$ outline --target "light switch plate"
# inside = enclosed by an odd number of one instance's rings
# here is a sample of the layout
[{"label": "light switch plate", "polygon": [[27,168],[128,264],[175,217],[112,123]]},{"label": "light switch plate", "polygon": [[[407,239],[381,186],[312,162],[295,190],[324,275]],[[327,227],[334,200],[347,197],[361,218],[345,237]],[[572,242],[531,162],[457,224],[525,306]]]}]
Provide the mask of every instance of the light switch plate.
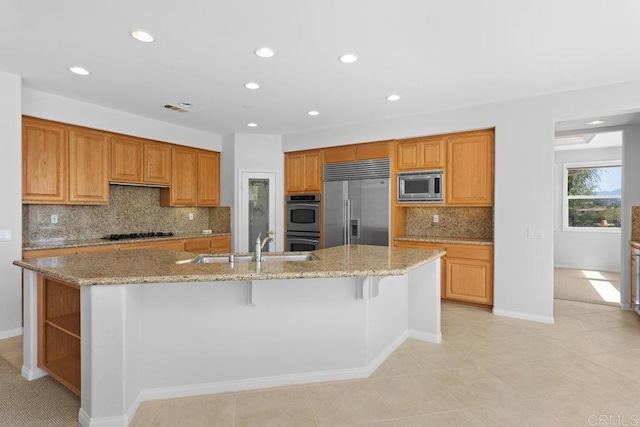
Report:
[{"label": "light switch plate", "polygon": [[531,228],[531,227],[527,229],[527,238],[530,239],[543,239],[544,237],[544,229],[536,228]]},{"label": "light switch plate", "polygon": [[0,230],[0,241],[11,241],[11,230]]}]

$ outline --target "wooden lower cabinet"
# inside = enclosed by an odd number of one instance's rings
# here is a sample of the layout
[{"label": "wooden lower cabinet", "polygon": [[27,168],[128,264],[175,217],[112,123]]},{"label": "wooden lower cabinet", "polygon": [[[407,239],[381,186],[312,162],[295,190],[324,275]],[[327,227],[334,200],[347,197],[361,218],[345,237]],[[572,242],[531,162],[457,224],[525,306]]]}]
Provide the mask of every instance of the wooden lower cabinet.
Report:
[{"label": "wooden lower cabinet", "polygon": [[211,242],[210,253],[227,253],[231,252],[230,236],[217,236],[211,238]]},{"label": "wooden lower cabinet", "polygon": [[453,244],[443,244],[415,242],[402,242],[394,242],[397,247],[409,247],[444,250],[448,253],[441,260],[441,297],[445,299],[485,305],[493,305],[493,246]]},{"label": "wooden lower cabinet", "polygon": [[226,253],[230,252],[230,236],[214,236],[216,237],[189,239],[184,242],[184,251],[201,254]]},{"label": "wooden lower cabinet", "polygon": [[184,251],[184,245],[183,241],[179,240],[171,240],[167,241],[153,242],[149,242],[129,243],[120,245],[119,249],[122,250],[138,249],[145,248],[149,248],[167,250],[180,251]]},{"label": "wooden lower cabinet", "polygon": [[38,366],[74,393],[79,396],[81,391],[81,362],[80,358],[81,344],[80,311],[80,290],[79,286],[52,279],[39,275],[38,280]]}]

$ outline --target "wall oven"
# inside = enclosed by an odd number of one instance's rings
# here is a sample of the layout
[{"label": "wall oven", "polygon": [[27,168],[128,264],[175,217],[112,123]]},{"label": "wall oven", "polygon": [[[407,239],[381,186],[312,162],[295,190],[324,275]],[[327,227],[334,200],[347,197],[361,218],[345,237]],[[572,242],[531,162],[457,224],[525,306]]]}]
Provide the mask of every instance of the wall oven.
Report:
[{"label": "wall oven", "polygon": [[291,195],[287,196],[287,232],[307,232],[320,233],[320,194],[301,194],[299,195]]},{"label": "wall oven", "polygon": [[320,249],[320,231],[321,227],[320,210],[320,202],[321,198],[320,194],[299,194],[287,196],[287,224],[286,251],[312,251]]}]

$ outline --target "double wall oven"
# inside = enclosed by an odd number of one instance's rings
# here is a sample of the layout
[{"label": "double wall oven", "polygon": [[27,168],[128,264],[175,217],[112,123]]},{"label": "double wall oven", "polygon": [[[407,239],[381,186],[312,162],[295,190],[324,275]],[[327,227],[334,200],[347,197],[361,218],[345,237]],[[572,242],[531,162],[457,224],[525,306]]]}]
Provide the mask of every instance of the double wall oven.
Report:
[{"label": "double wall oven", "polygon": [[287,226],[286,251],[311,251],[320,249],[320,231],[321,227],[320,218],[320,194],[298,194],[287,196]]}]

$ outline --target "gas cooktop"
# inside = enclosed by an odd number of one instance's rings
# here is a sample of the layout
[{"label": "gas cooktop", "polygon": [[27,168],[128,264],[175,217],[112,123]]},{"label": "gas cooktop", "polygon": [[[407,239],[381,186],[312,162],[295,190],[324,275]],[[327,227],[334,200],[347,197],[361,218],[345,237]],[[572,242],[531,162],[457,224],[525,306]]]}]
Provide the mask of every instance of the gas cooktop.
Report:
[{"label": "gas cooktop", "polygon": [[110,240],[136,239],[144,238],[159,237],[169,237],[175,234],[172,232],[145,232],[141,233],[136,233],[114,234],[110,234],[109,236],[103,237],[103,239]]}]

